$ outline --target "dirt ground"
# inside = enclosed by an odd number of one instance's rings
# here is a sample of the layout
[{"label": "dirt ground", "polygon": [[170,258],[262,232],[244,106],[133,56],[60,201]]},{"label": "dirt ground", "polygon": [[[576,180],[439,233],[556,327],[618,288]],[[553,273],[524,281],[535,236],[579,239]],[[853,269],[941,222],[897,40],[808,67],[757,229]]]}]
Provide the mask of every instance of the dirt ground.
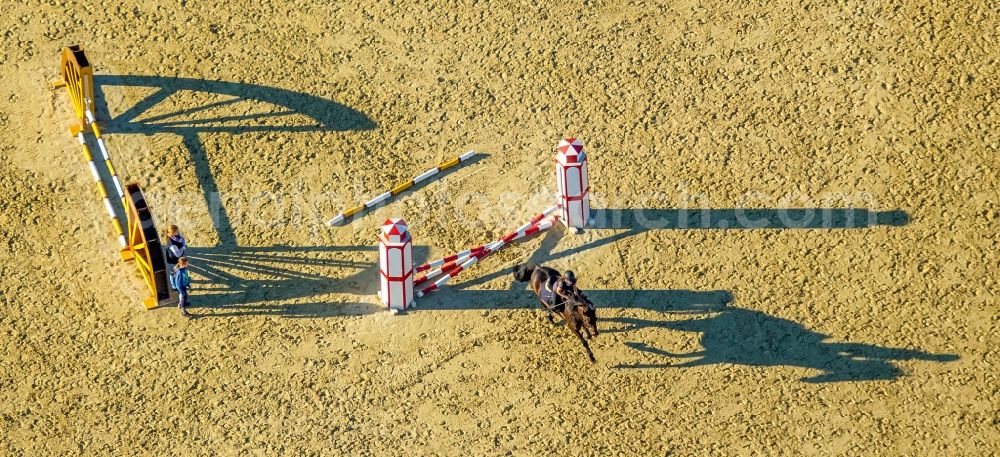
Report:
[{"label": "dirt ground", "polygon": [[[16,1],[0,4],[0,186],[0,453],[12,455],[779,455],[986,455],[1000,447],[1000,340],[998,202],[998,11],[986,2],[585,2],[297,1],[269,7],[253,2],[129,2],[103,5]],[[101,121],[120,174],[144,184],[159,227],[176,222],[190,238],[196,319],[185,319],[174,308],[144,310],[144,288],[132,265],[121,262],[113,232],[69,126],[75,121],[66,91],[52,89],[62,46],[83,44],[96,68]],[[389,315],[377,304],[375,234],[386,216],[406,217],[421,261],[499,237],[552,202],[554,146],[563,135],[581,137],[589,153],[597,225],[576,236],[557,229],[484,260],[404,316]],[[508,269],[522,260],[573,269],[599,309],[601,334],[591,342],[598,361],[591,365],[568,330],[548,324],[523,284],[512,283]],[[342,228],[322,224],[340,211],[469,148],[482,152],[478,159]]]}]

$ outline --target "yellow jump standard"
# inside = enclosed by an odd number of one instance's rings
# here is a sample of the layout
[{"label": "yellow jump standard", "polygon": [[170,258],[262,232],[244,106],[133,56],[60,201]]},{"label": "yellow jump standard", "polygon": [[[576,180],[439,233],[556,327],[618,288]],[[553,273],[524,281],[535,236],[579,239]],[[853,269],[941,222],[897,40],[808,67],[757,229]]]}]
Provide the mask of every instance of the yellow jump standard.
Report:
[{"label": "yellow jump standard", "polygon": [[[82,48],[76,45],[62,49],[60,66],[61,80],[56,83],[56,87],[67,87],[79,124],[71,126],[71,131],[82,146],[84,156],[122,247],[120,254],[123,260],[134,262],[147,285],[151,295],[142,302],[148,310],[175,299],[168,286],[167,269],[164,254],[154,222],[146,200],[138,183],[128,183],[123,187],[110,157],[107,146],[102,136],[95,117],[93,70]],[[124,232],[87,144],[85,134],[88,124],[95,138],[126,216],[126,228]]]}]

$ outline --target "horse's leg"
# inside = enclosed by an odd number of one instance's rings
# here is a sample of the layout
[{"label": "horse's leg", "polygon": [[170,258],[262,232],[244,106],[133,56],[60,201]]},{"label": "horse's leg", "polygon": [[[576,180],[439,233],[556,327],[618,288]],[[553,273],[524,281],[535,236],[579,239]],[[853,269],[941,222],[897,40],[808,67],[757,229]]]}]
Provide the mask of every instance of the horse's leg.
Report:
[{"label": "horse's leg", "polygon": [[564,320],[566,320],[567,325],[573,332],[578,338],[582,344],[589,358],[592,363],[596,363],[596,360],[592,352],[586,339],[585,340],[580,331],[580,327],[579,323],[574,320],[568,320],[564,315]]},{"label": "horse's leg", "polygon": [[545,313],[546,313],[546,317],[550,324],[555,325],[556,325],[553,316],[554,313],[547,306],[544,302],[545,301],[540,300],[540,305]]}]

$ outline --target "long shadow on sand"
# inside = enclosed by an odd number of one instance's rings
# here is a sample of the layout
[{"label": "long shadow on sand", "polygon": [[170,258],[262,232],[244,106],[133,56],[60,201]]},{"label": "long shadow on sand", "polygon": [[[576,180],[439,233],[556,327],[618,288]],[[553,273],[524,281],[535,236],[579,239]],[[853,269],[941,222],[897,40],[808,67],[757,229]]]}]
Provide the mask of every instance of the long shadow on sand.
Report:
[{"label": "long shadow on sand", "polygon": [[[377,124],[359,111],[325,98],[278,88],[251,84],[190,78],[130,75],[96,75],[94,79],[99,119],[110,119],[104,130],[108,133],[136,133],[148,135],[167,133],[179,135],[190,154],[212,221],[222,245],[235,247],[237,243],[225,208],[221,201],[219,188],[213,174],[201,135],[216,133],[241,134],[255,132],[296,132],[372,130]],[[109,115],[103,89],[106,86],[142,87],[155,89],[152,93],[121,114],[113,118]],[[179,92],[200,92],[213,99],[207,103],[153,116],[143,116],[146,112]],[[245,102],[253,103],[261,107],[269,107],[270,111],[236,115],[212,115],[220,109],[236,109],[233,105]]]},{"label": "long shadow on sand", "polygon": [[[586,290],[587,296],[601,308],[640,309],[659,312],[686,313],[707,312],[720,309],[732,300],[731,292],[722,290],[702,291],[679,289],[666,289],[662,290]],[[522,283],[519,288],[508,290],[443,290],[423,298],[419,303],[417,312],[432,311],[520,309],[529,310],[539,309],[538,301],[531,292],[525,289]]]},{"label": "long shadow on sand", "polygon": [[[893,380],[904,373],[890,361],[915,359],[942,362],[957,360],[957,355],[932,354],[917,350],[882,347],[873,344],[830,342],[828,336],[807,329],[800,324],[760,312],[726,305],[733,299],[728,291],[653,290],[606,290],[586,292],[601,309],[642,309],[671,315],[684,314],[697,315],[683,320],[649,320],[614,316],[602,321],[626,325],[604,331],[608,333],[624,332],[652,327],[700,333],[703,350],[688,354],[676,354],[639,342],[627,342],[628,346],[644,353],[668,359],[684,359],[675,365],[669,362],[619,365],[614,368],[670,368],[725,363],[758,366],[795,366],[816,369],[822,373],[802,380],[811,383],[842,381]],[[560,236],[558,231],[547,232],[538,249],[529,258],[530,262],[543,263],[618,241],[649,230],[668,229],[853,229],[880,226],[902,226],[909,222],[908,214],[898,210],[878,212],[858,208],[712,209],[684,209],[597,210],[595,229],[613,229],[624,230],[576,248],[554,253]],[[483,309],[535,307],[535,297],[523,290],[523,284],[513,284],[509,291],[471,290],[467,287],[485,283],[510,273],[508,267],[454,286],[463,290],[444,291],[421,302],[421,310]]]},{"label": "long shadow on sand", "polygon": [[[637,341],[627,342],[626,346],[664,361],[657,363],[619,364],[612,367],[620,369],[680,368],[717,364],[732,364],[754,366],[785,366],[809,368],[822,372],[801,380],[812,383],[846,381],[893,380],[906,374],[891,362],[897,360],[919,360],[945,362],[957,360],[959,356],[948,354],[933,354],[914,349],[882,347],[874,344],[830,341],[829,336],[808,329],[800,324],[761,312],[727,305],[733,300],[729,291],[657,290],[589,290],[585,292],[607,316],[617,310],[641,309],[683,319],[652,320],[627,317],[608,317],[598,321],[603,333],[623,333],[652,328],[700,333],[702,350],[691,353],[674,353]],[[494,309],[539,309],[534,294],[524,290],[461,290],[440,292],[438,296],[429,296],[420,303],[419,311]]]},{"label": "long shadow on sand", "polygon": [[[674,230],[697,229],[714,230],[835,229],[859,229],[880,226],[903,226],[909,222],[909,215],[903,210],[876,211],[860,208],[737,208],[723,209],[701,208],[679,209],[638,208],[634,209],[594,209],[595,224],[590,230],[600,231],[621,230],[581,246],[553,253],[558,241],[554,231],[548,232],[539,250],[532,254],[530,261],[538,263],[560,259],[623,240],[651,230]],[[468,287],[486,283],[506,274],[507,270],[499,270],[462,283],[460,287]]]},{"label": "long shadow on sand", "polygon": [[[194,133],[224,133],[239,134],[251,132],[297,132],[371,130],[377,125],[361,112],[336,102],[317,96],[274,87],[245,83],[176,77],[129,75],[95,75],[95,90],[105,86],[148,87],[156,90],[124,112],[111,120],[106,130],[110,133],[140,133],[144,134],[171,133],[183,136]],[[159,115],[143,117],[144,113],[173,95],[183,91],[200,92],[217,97],[223,96],[228,98]],[[252,101],[283,108],[283,111],[195,118],[190,116],[245,101]],[[283,118],[278,124],[261,122],[269,118]],[[107,107],[102,94],[95,93],[96,98],[101,99],[100,107]],[[108,113],[104,110],[99,117],[109,119]]]},{"label": "long shadow on sand", "polygon": [[874,211],[863,208],[822,208],[679,208],[661,209],[657,208],[597,209],[593,211],[594,229],[654,230],[661,229],[834,229],[854,229],[878,226],[903,226],[909,222],[909,215],[902,210]]},{"label": "long shadow on sand", "polygon": [[704,315],[681,320],[651,320],[631,318],[612,318],[607,321],[625,325],[604,331],[608,333],[625,332],[647,328],[656,328],[701,333],[700,343],[703,350],[690,353],[674,353],[639,342],[627,342],[628,346],[641,352],[666,359],[682,359],[682,363],[672,364],[668,362],[653,364],[617,365],[616,368],[679,368],[717,364],[732,364],[752,366],[788,366],[808,368],[822,372],[801,380],[812,383],[844,381],[893,380],[905,374],[891,360],[919,360],[945,362],[957,360],[958,356],[950,354],[933,354],[913,349],[889,348],[871,344],[829,341],[829,336],[806,329],[801,324],[753,310],[736,307],[726,307]]},{"label": "long shadow on sand", "polygon": [[[334,303],[327,301],[313,301],[310,297],[338,294],[367,295],[371,293],[370,286],[378,281],[377,258],[377,247],[373,246],[251,247],[216,246],[208,248],[192,246],[188,257],[192,259],[190,269],[203,279],[194,281],[193,312],[200,317],[271,316],[312,318],[369,314],[383,309],[368,302]],[[425,255],[426,248],[414,249],[416,255]]]}]

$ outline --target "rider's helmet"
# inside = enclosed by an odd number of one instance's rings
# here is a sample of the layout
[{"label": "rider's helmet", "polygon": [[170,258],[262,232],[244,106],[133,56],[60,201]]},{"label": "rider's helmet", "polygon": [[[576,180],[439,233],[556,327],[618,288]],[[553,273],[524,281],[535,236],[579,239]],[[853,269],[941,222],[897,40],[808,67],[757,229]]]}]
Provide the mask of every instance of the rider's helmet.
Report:
[{"label": "rider's helmet", "polygon": [[576,278],[574,272],[570,270],[567,270],[563,275],[564,278],[567,285],[571,287],[575,286],[576,280]]}]

